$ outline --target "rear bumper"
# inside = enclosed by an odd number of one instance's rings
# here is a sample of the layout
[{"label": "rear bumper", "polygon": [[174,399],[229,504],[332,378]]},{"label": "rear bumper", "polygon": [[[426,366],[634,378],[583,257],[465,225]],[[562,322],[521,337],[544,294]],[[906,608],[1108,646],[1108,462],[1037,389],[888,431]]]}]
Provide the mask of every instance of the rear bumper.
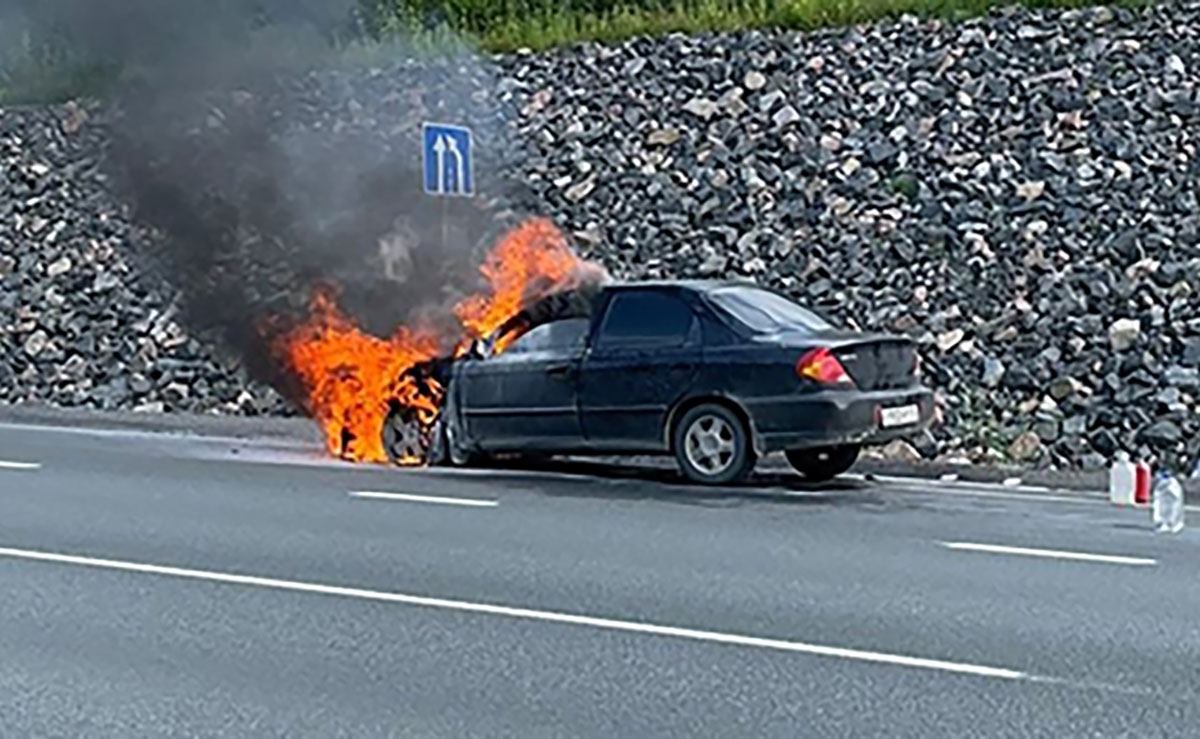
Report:
[{"label": "rear bumper", "polygon": [[[874,391],[828,391],[753,399],[743,402],[754,427],[755,445],[760,453],[782,450],[849,444],[876,444],[911,435],[928,427],[932,420],[934,407],[932,391],[921,386],[896,390]],[[916,405],[919,413],[917,422],[900,426],[886,427],[882,424],[882,409]]]}]

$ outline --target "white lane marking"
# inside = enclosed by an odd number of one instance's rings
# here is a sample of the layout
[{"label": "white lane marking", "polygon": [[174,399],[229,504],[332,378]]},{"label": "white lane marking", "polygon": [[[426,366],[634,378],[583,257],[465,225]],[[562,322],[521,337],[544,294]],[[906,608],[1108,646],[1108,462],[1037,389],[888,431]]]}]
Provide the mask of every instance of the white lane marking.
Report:
[{"label": "white lane marking", "polygon": [[[910,491],[921,493],[954,495],[972,497],[1006,499],[1039,502],[1068,503],[1094,505],[1102,505],[1116,509],[1145,510],[1145,504],[1136,507],[1126,506],[1122,507],[1111,504],[1106,494],[1088,493],[1074,493],[1066,495],[1054,495],[1034,493],[1002,492],[974,487],[972,483],[960,482],[953,484],[940,480],[926,480],[898,477],[881,477],[876,476],[874,480]],[[1041,490],[1052,491],[1052,488],[1039,488],[1031,486],[1021,486],[1020,490]],[[1200,512],[1200,505],[1185,505],[1185,510]],[[865,476],[846,474],[844,478],[865,480]]]},{"label": "white lane marking", "polygon": [[1045,498],[1041,493],[1068,493],[1057,497],[1062,500],[1084,500],[1107,501],[1107,494],[1094,492],[1070,492],[1066,489],[1024,484],[1012,484],[1012,481],[1020,482],[1019,478],[1011,478],[999,483],[964,480],[952,472],[937,478],[928,478],[856,473],[847,473],[842,478],[918,487],[923,489],[932,488],[950,493],[987,495],[994,494],[1007,497],[1016,493],[1036,493],[1040,495],[1024,496],[1032,499]]},{"label": "white lane marking", "polygon": [[1038,549],[998,545],[964,542],[939,542],[941,546],[955,550],[959,550],[1050,558],[1138,566],[1153,566],[1157,564],[1157,559],[1115,555],[1098,554],[1056,550]]},{"label": "white lane marking", "polygon": [[31,471],[40,469],[42,464],[38,463],[10,461],[0,460],[0,469],[23,471]]},{"label": "white lane marking", "polygon": [[168,428],[156,430],[109,427],[82,427],[66,426],[50,423],[46,424],[13,422],[0,422],[0,431],[16,431],[25,433],[65,434],[109,438],[133,438],[171,441],[212,442],[216,444],[234,444],[276,447],[283,449],[324,450],[323,442],[315,435],[310,441],[279,433],[247,434],[242,436],[213,433],[207,433],[203,430],[176,428]]},{"label": "white lane marking", "polygon": [[791,641],[550,611],[430,597],[245,575],[10,548],[0,548],[0,556],[55,563],[267,588],[286,591],[312,593],[543,622],[596,628],[605,630],[661,636],[907,667],[1010,680],[1040,680],[1026,672],[1003,668],[828,646]]},{"label": "white lane marking", "polygon": [[420,503],[454,505],[476,507],[493,507],[499,504],[497,500],[491,500],[419,495],[370,491],[352,491],[349,496],[357,498],[389,500]]},{"label": "white lane marking", "polygon": [[945,494],[971,497],[992,498],[1015,500],[1054,502],[1083,504],[1097,504],[1099,500],[1081,496],[1064,496],[995,492],[983,490],[967,489],[928,489],[919,485],[905,484],[895,484],[899,486],[917,492],[925,492],[933,494]]},{"label": "white lane marking", "polygon": [[876,481],[886,483],[893,487],[902,488],[907,491],[937,495],[955,495],[959,496],[1045,502],[1088,504],[1108,503],[1106,497],[1091,495],[1051,495],[1031,493],[1001,492],[967,487],[961,483],[953,486],[942,484],[926,484],[933,481],[916,481],[904,478],[896,478],[886,479],[876,478]]}]

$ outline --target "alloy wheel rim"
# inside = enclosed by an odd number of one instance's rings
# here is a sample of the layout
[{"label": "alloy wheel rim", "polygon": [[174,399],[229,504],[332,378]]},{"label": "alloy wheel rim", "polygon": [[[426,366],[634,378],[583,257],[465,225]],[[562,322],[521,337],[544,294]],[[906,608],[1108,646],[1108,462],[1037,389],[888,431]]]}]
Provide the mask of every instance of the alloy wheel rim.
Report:
[{"label": "alloy wheel rim", "polygon": [[405,460],[422,459],[424,447],[419,424],[412,420],[398,417],[391,422],[392,434],[392,439],[389,447],[396,459]]},{"label": "alloy wheel rim", "polygon": [[732,426],[723,418],[714,414],[707,414],[698,418],[689,426],[684,439],[685,453],[689,462],[693,467],[710,476],[720,474],[732,466],[736,453],[735,435]]}]

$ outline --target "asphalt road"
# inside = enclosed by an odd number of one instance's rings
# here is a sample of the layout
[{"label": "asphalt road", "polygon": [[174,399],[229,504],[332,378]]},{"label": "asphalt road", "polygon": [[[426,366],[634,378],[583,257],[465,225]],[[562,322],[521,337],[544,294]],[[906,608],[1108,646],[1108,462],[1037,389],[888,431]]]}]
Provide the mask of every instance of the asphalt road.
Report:
[{"label": "asphalt road", "polygon": [[960,486],[849,480],[817,487],[780,474],[760,476],[752,485],[712,490],[684,485],[668,473],[579,463],[489,471],[404,471],[343,465],[287,444],[0,426],[0,737],[274,736],[353,737],[750,737],[1195,736],[1200,730],[1200,531],[1156,535],[1144,510],[1117,510],[1094,497]]}]

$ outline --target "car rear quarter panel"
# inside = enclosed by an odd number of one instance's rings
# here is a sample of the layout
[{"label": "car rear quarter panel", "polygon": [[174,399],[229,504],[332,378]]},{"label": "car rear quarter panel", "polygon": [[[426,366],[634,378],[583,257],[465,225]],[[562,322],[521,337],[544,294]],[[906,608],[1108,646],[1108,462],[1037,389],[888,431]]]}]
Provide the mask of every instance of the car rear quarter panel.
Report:
[{"label": "car rear quarter panel", "polygon": [[824,388],[797,376],[796,365],[801,356],[811,348],[824,343],[815,335],[810,346],[803,346],[793,340],[786,344],[758,342],[732,346],[706,348],[692,396],[708,396],[736,404],[749,420],[755,447],[760,453],[782,449],[843,443],[874,442],[911,432],[913,428],[886,432],[878,427],[878,408],[915,403],[920,407],[922,422],[915,429],[925,426],[932,414],[932,395],[921,385],[873,392]]},{"label": "car rear quarter panel", "polygon": [[756,438],[763,427],[762,409],[783,397],[793,397],[802,390],[794,369],[799,354],[795,350],[769,345],[741,344],[724,346],[705,346],[699,369],[686,400],[689,405],[698,400],[712,398],[736,405],[750,420],[751,432]]}]

